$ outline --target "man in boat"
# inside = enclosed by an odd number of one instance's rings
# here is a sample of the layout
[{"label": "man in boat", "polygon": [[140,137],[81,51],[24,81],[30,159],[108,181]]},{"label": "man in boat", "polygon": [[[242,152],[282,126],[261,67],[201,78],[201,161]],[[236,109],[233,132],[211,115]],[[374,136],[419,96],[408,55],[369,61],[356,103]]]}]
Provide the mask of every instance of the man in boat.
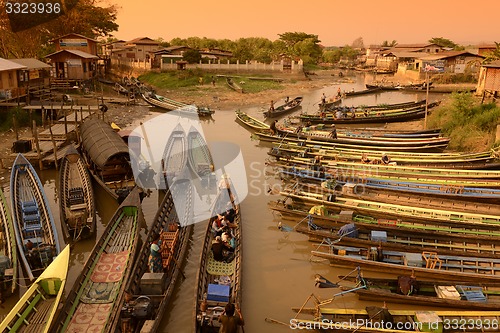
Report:
[{"label": "man in boat", "polygon": [[213,255],[214,260],[221,262],[231,262],[234,258],[234,249],[232,248],[228,245],[223,242],[222,241],[221,236],[217,236],[213,242],[211,247],[213,254]]},{"label": "man in boat", "polygon": [[332,126],[331,134],[330,132],[330,138],[335,139],[337,139],[337,133],[336,128],[334,123]]},{"label": "man in boat", "polygon": [[287,96],[285,100],[285,103],[288,103],[289,101],[289,96]]},{"label": "man in boat", "polygon": [[341,91],[340,86],[337,91],[337,97],[340,98],[342,94],[341,95]]},{"label": "man in boat", "polygon": [[[233,303],[228,303],[225,307],[224,313],[220,316],[218,320],[221,324],[220,333],[238,333],[238,326],[244,326],[244,320],[240,311]],[[236,310],[237,316],[233,315]]]},{"label": "man in boat", "polygon": [[390,157],[386,154],[388,153],[383,153],[381,159],[382,164],[383,164],[387,165],[391,163]]},{"label": "man in boat", "polygon": [[271,100],[270,105],[269,112],[272,112],[270,113],[274,112],[275,108],[274,107],[274,102],[275,101]]},{"label": "man in boat", "polygon": [[361,158],[361,162],[366,164],[370,164],[372,161],[368,158],[367,153],[363,153]]},{"label": "man in boat", "polygon": [[149,265],[149,269],[151,273],[161,273],[163,272],[163,268],[161,252],[161,242],[160,235],[158,234],[154,234],[152,242],[150,248],[150,255],[148,261]]},{"label": "man in boat", "polygon": [[270,127],[271,135],[276,135],[277,131],[277,126],[276,128],[278,120],[276,119],[271,123]]},{"label": "man in boat", "polygon": [[326,104],[326,97],[325,93],[323,93],[321,99],[321,104],[324,104],[322,105]]}]

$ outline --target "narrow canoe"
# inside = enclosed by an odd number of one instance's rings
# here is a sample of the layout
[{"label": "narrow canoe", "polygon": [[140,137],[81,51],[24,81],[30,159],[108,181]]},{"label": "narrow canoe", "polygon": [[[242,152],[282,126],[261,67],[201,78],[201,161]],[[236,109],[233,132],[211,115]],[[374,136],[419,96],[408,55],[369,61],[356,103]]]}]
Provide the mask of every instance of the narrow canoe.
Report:
[{"label": "narrow canoe", "polygon": [[3,278],[3,285],[0,289],[3,297],[10,296],[17,288],[18,284],[13,282],[18,281],[19,272],[18,271],[18,256],[16,238],[12,216],[10,209],[1,187],[0,188],[0,220],[1,218],[0,230],[2,234],[2,243],[0,255],[1,264],[0,269],[0,274]]},{"label": "narrow canoe", "polygon": [[238,120],[243,124],[255,130],[265,131],[269,131],[270,126],[267,124],[253,117],[242,111],[236,109],[235,113]]},{"label": "narrow canoe", "polygon": [[478,311],[466,310],[462,311],[454,310],[437,311],[413,310],[388,310],[386,306],[382,307],[370,306],[365,309],[334,308],[324,306],[322,307],[292,309],[304,314],[309,313],[319,317],[322,321],[295,318],[291,320],[290,325],[291,329],[314,329],[331,330],[342,333],[399,333],[420,332],[424,331],[431,332],[453,333],[464,332],[497,332],[500,319],[500,311]]},{"label": "narrow canoe", "polygon": [[345,97],[350,97],[355,96],[368,94],[375,93],[379,93],[383,90],[378,87],[374,87],[376,88],[373,88],[357,91],[346,92],[344,93]]},{"label": "narrow canoe", "polygon": [[144,100],[149,104],[156,107],[169,111],[175,110],[180,112],[185,115],[211,116],[215,111],[211,110],[206,107],[200,107],[173,100],[160,95],[155,94],[150,92],[151,93],[143,93],[141,94]]},{"label": "narrow canoe", "polygon": [[243,88],[239,85],[230,77],[226,77],[226,82],[229,87],[233,90],[240,93],[244,93],[244,92]]},{"label": "narrow canoe", "polygon": [[90,237],[95,232],[96,224],[96,215],[93,190],[90,176],[83,160],[75,148],[71,145],[63,159],[61,160],[59,172],[59,202],[61,222],[66,237],[76,240]]},{"label": "narrow canoe", "polygon": [[402,275],[414,273],[426,280],[445,280],[465,282],[472,282],[481,281],[485,283],[491,282],[496,283],[500,282],[500,259],[488,258],[482,258],[470,256],[460,256],[438,255],[434,252],[408,252],[390,251],[384,250],[380,251],[376,248],[369,249],[353,247],[345,247],[333,245],[328,247],[327,251],[311,251],[312,255],[320,258],[329,259],[331,266],[354,267],[360,267],[366,270],[373,271],[383,271],[392,275]]},{"label": "narrow canoe", "polygon": [[[477,283],[464,284],[458,281],[421,281],[418,277],[409,275],[403,276],[400,280],[405,290],[404,295],[401,291],[398,279],[371,279],[358,275],[357,281],[362,288],[354,291],[360,300],[367,300],[378,301],[382,299],[392,303],[398,303],[450,308],[474,310],[496,310],[500,308],[499,287],[487,284],[481,286]],[[349,290],[349,287],[343,285],[342,290]]]},{"label": "narrow canoe", "polygon": [[61,252],[33,283],[7,315],[1,323],[0,328],[0,332],[21,332],[25,331],[30,332],[38,332],[45,333],[49,331],[59,305],[59,303],[64,292],[70,257],[70,247],[68,244]]},{"label": "narrow canoe", "polygon": [[[191,182],[181,180],[174,183],[167,192],[159,207],[150,230],[132,269],[132,273],[126,285],[126,291],[119,301],[121,311],[111,332],[139,332],[146,325],[150,333],[160,331],[160,324],[167,307],[171,300],[175,286],[180,274],[186,256],[193,227],[192,221],[193,211],[193,194]],[[161,236],[162,259],[164,268],[163,273],[152,273],[149,269],[149,260],[153,238],[157,234]],[[146,281],[155,280],[165,282],[156,286],[147,286]],[[148,311],[133,311],[138,304]],[[178,200],[182,194],[184,199],[182,203]]]},{"label": "narrow canoe", "polygon": [[118,301],[124,292],[125,284],[132,271],[131,269],[138,245],[140,226],[144,221],[140,202],[139,189],[135,188],[122,203],[108,223],[101,237],[92,250],[85,264],[72,289],[69,293],[62,309],[55,323],[55,329],[59,332],[76,332],[84,326],[87,331],[100,332],[109,332],[112,324],[119,312]]},{"label": "narrow canoe", "polygon": [[17,242],[17,246],[22,264],[26,272],[28,278],[32,281],[46,269],[52,261],[60,252],[60,244],[58,234],[46,195],[41,182],[34,168],[25,158],[22,154],[18,154],[12,168],[10,184],[13,210],[13,218]]},{"label": "narrow canoe", "polygon": [[275,117],[297,110],[300,106],[302,102],[303,98],[303,97],[300,96],[293,99],[286,103],[275,108],[273,111],[269,110],[263,113],[264,117],[269,118]]},{"label": "narrow canoe", "polygon": [[[211,217],[208,222],[200,260],[199,270],[197,274],[197,281],[195,293],[195,298],[196,302],[194,315],[195,323],[195,332],[218,332],[220,327],[218,320],[219,316],[223,314],[224,308],[228,302],[232,302],[237,306],[241,306],[241,297],[242,291],[241,286],[242,278],[241,274],[242,262],[242,240],[241,233],[242,225],[239,204],[236,203],[236,193],[231,186],[231,190],[221,189],[214,204]],[[236,242],[236,246],[234,252],[234,259],[229,263],[214,261],[211,248],[213,237],[211,226],[218,213],[224,212],[230,202],[236,213],[234,222],[238,226],[232,231]],[[223,296],[222,298],[217,297],[217,291],[214,294],[213,290],[221,291]]]},{"label": "narrow canoe", "polygon": [[203,136],[195,126],[191,126],[187,135],[188,161],[192,171],[200,178],[206,177],[213,173],[215,166],[212,157],[211,153],[205,140]]},{"label": "narrow canoe", "polygon": [[163,177],[167,188],[173,182],[174,178],[179,177],[188,164],[188,150],[186,134],[181,124],[178,124],[171,132],[164,149],[161,162]]}]

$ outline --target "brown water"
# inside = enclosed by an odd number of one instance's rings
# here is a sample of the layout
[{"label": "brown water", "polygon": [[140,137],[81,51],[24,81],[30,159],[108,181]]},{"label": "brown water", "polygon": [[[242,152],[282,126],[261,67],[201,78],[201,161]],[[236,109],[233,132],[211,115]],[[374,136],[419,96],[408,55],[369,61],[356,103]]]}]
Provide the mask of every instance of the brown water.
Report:
[{"label": "brown water", "polygon": [[[313,293],[322,299],[331,298],[339,289],[318,289],[314,287],[314,274],[321,274],[333,281],[337,281],[337,275],[350,273],[351,269],[332,268],[324,262],[310,261],[310,251],[316,248],[315,244],[308,242],[307,236],[297,233],[280,231],[277,227],[278,220],[267,207],[268,201],[282,198],[266,193],[270,187],[279,188],[281,182],[265,174],[265,163],[269,146],[263,146],[250,138],[251,133],[235,121],[234,110],[217,110],[212,121],[203,121],[202,125],[207,141],[228,141],[240,145],[245,164],[249,190],[249,194],[241,204],[243,227],[243,299],[242,312],[246,322],[245,332],[286,332],[292,330],[284,325],[266,323],[265,318],[269,317],[287,323],[295,314],[291,311],[291,307],[300,307],[309,295]],[[193,326],[193,320],[195,293],[195,281],[205,229],[204,223],[198,223],[195,227],[184,271],[186,278],[179,282],[170,307],[165,314],[162,324],[162,332],[190,332]],[[347,100],[346,105],[393,103],[418,100],[425,98],[425,93],[384,92],[380,94],[361,96]],[[67,288],[71,288],[95,243],[95,238],[76,243],[72,249]],[[101,235],[107,222],[118,206],[104,191],[96,185],[94,187],[98,210],[97,238]],[[44,170],[40,175],[49,199],[57,227],[60,229],[57,195],[57,172],[53,170]],[[323,92],[328,96],[334,96],[339,85],[337,84],[303,95],[302,112],[314,113],[317,109],[317,104]],[[153,193],[150,197],[143,200],[143,208],[147,224],[151,223],[156,212],[158,201],[157,194]],[[354,295],[337,296],[331,306],[363,308],[368,302],[359,303]],[[364,89],[365,78],[357,77],[355,83],[342,84],[340,89],[349,91],[353,88],[360,90]],[[263,119],[260,108],[256,107],[242,110],[258,118]],[[0,313],[6,313],[17,299],[11,296]],[[421,122],[411,122],[414,128],[421,126]],[[141,233],[145,234],[147,226],[142,226]],[[61,244],[65,244],[60,230],[60,236]],[[158,114],[153,112],[147,118],[151,118]]]}]

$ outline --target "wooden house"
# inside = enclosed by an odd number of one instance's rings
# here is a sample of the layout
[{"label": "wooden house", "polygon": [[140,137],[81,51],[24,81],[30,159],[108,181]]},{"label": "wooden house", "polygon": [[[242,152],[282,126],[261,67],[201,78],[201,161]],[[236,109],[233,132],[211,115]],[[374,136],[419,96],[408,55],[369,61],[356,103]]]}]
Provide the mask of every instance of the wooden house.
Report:
[{"label": "wooden house", "polygon": [[97,47],[98,41],[94,39],[75,33],[71,33],[51,40],[50,41],[55,45],[56,51],[67,50],[76,50],[88,53],[97,56],[98,54],[98,49]]},{"label": "wooden house", "polygon": [[25,95],[25,89],[19,88],[17,71],[26,69],[26,66],[17,63],[6,59],[0,58],[0,101],[5,100],[11,100],[19,97]]},{"label": "wooden house", "polygon": [[427,64],[435,66],[435,63],[440,63],[442,67],[443,72],[448,73],[453,73],[457,74],[462,73],[478,73],[484,56],[472,53],[468,51],[444,51],[437,54],[429,55],[424,56],[416,60],[419,70],[422,72]]},{"label": "wooden house", "polygon": [[490,94],[496,97],[498,97],[500,90],[500,60],[496,60],[488,64],[484,64],[481,66],[478,83],[476,90],[477,94],[481,95]]},{"label": "wooden house", "polygon": [[489,53],[493,52],[495,51],[497,47],[496,44],[479,44],[481,45],[477,45],[477,54],[485,56]]},{"label": "wooden house", "polygon": [[33,58],[23,58],[19,59],[9,59],[9,60],[26,67],[17,71],[18,84],[19,88],[24,89],[28,96],[36,98],[45,98],[50,95],[50,86],[51,66],[43,62]]},{"label": "wooden house", "polygon": [[97,62],[99,58],[97,55],[93,55],[79,50],[61,50],[54,53],[47,55],[46,58],[50,59],[51,65],[52,63],[54,76],[58,79],[69,81],[78,81],[91,79],[97,74]]},{"label": "wooden house", "polygon": [[399,44],[389,49],[389,52],[421,52],[431,54],[442,52],[445,50],[440,46],[436,44],[432,43],[419,43],[417,44]]},{"label": "wooden house", "polygon": [[160,43],[148,37],[141,37],[128,41],[127,41],[123,47],[117,47],[111,51],[111,56],[118,58],[126,58],[131,60],[140,61],[150,61],[153,52],[159,49],[159,45]]}]

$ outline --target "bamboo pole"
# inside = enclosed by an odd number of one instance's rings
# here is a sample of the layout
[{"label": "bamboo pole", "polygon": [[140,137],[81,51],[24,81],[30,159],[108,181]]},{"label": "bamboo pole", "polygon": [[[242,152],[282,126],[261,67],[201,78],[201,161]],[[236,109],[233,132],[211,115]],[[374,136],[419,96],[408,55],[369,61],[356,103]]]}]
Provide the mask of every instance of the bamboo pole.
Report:
[{"label": "bamboo pole", "polygon": [[55,165],[56,171],[58,168],[57,149],[57,145],[55,141],[53,136],[52,127],[49,127],[50,134],[51,140],[53,144],[54,153]]},{"label": "bamboo pole", "polygon": [[44,128],[45,130],[46,122],[46,111],[44,107],[42,105],[41,109],[42,121],[42,128]]},{"label": "bamboo pole", "polygon": [[35,142],[35,144],[37,152],[39,164],[39,169],[42,170],[43,170],[43,165],[41,157],[41,153],[38,138],[36,121],[33,120],[32,123],[33,124],[32,129]]}]

